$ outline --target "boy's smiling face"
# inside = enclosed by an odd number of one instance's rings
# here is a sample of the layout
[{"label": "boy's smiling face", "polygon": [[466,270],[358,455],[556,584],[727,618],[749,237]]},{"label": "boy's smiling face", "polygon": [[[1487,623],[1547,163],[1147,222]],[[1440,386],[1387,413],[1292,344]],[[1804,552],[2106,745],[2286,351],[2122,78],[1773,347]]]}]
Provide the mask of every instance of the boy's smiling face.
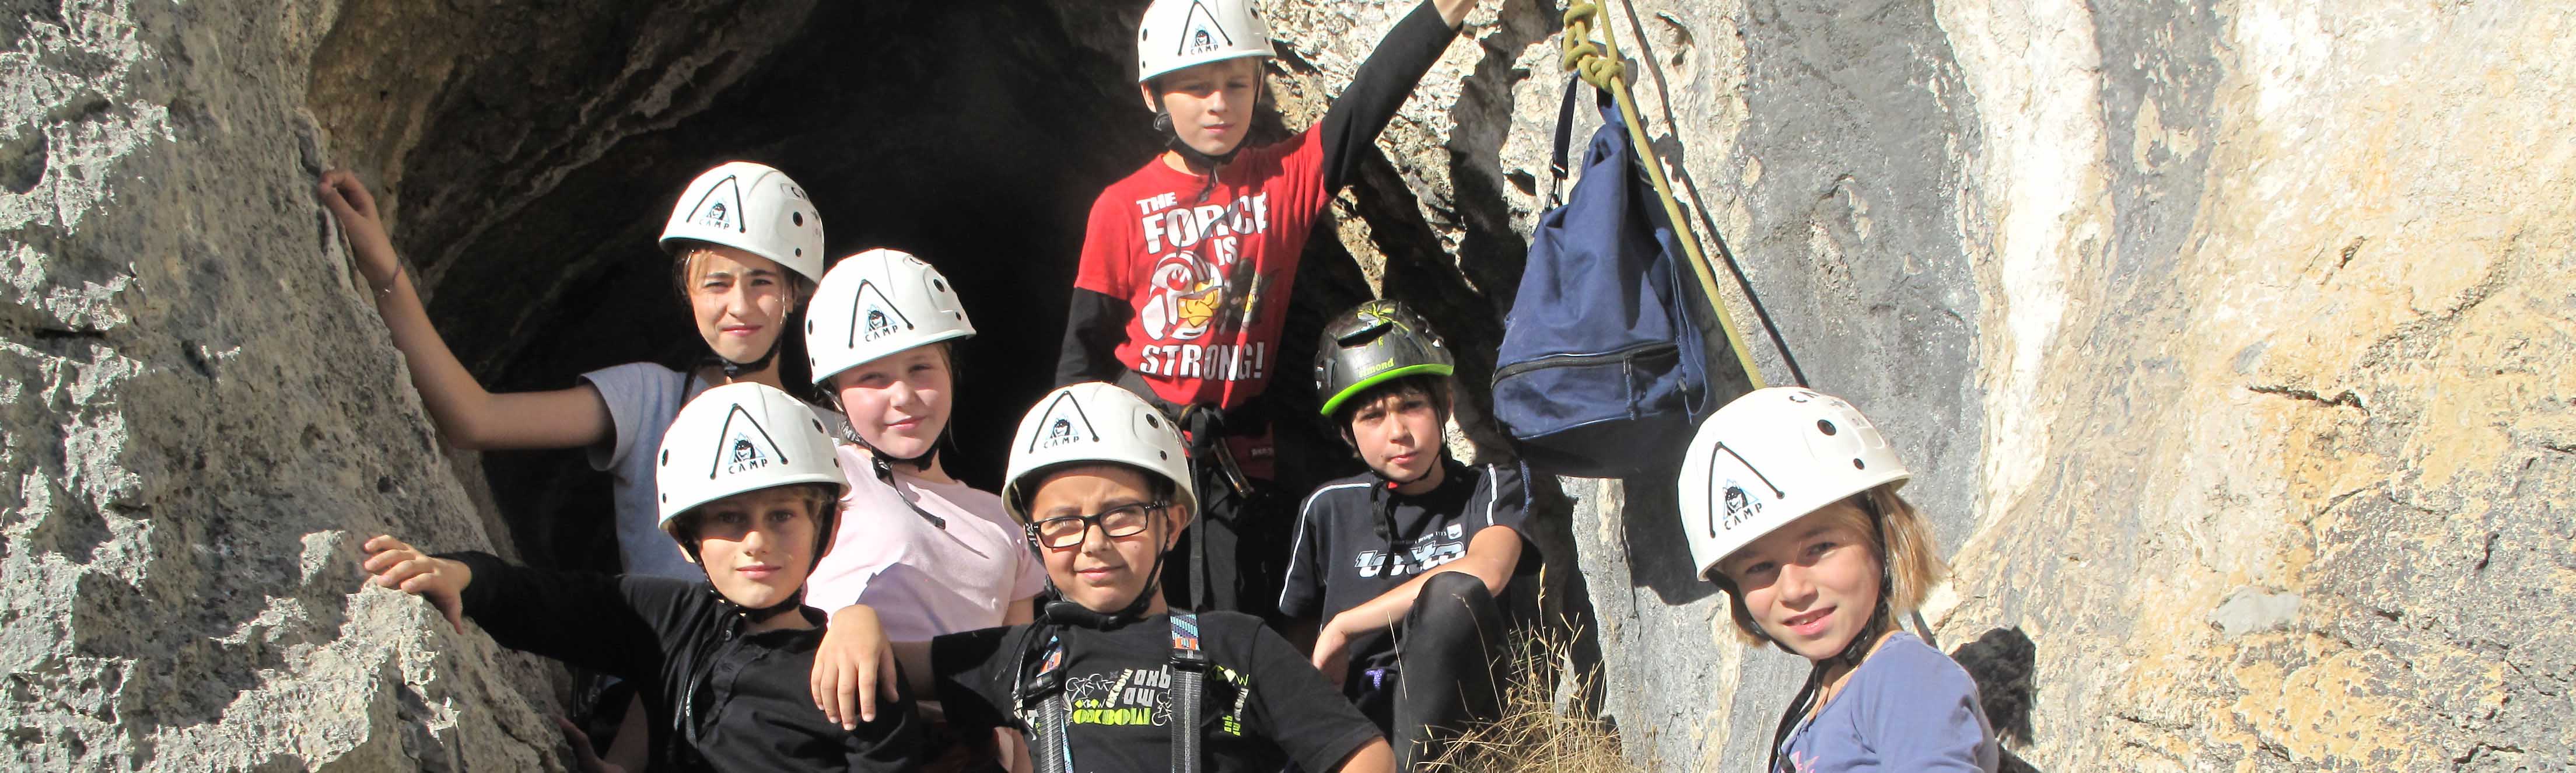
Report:
[{"label": "boy's smiling face", "polygon": [[[1109,538],[1103,528],[1086,525],[1079,545],[1060,548],[1039,547],[1040,555],[1051,579],[1065,597],[1097,613],[1116,612],[1144,591],[1158,556],[1168,547],[1187,516],[1177,505],[1166,504],[1139,512],[1147,526],[1141,533]],[[1046,476],[1035,489],[1028,511],[1034,523],[1056,518],[1096,515],[1156,503],[1145,472],[1120,464],[1093,464],[1066,468]],[[1144,614],[1158,614],[1167,608],[1158,592],[1150,600]]]},{"label": "boy's smiling face", "polygon": [[1175,134],[1182,143],[1204,155],[1221,155],[1238,148],[1251,124],[1262,77],[1261,59],[1248,57],[1210,62],[1163,74],[1139,86],[1148,108],[1169,112]]},{"label": "boy's smiling face", "polygon": [[817,533],[824,510],[833,504],[806,485],[789,485],[761,489],[715,500],[693,510],[692,523],[699,559],[715,588],[731,602],[753,610],[769,607],[787,600],[801,588],[817,560]]}]

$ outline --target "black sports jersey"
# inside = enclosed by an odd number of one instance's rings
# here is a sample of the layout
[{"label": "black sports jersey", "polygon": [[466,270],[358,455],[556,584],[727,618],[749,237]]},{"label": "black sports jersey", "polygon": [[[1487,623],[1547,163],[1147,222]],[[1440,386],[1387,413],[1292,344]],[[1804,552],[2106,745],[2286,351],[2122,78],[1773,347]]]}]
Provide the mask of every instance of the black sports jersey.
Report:
[{"label": "black sports jersey", "polygon": [[[1443,456],[1444,476],[1441,485],[1421,495],[1404,495],[1387,488],[1386,481],[1372,473],[1332,481],[1312,492],[1301,509],[1279,608],[1286,615],[1323,621],[1388,592],[1422,574],[1463,557],[1476,533],[1494,525],[1511,529],[1523,539],[1523,551],[1514,576],[1535,572],[1540,559],[1524,526],[1525,494],[1517,466],[1462,464]],[[1350,642],[1353,674],[1394,664],[1394,640],[1381,630],[1354,637]],[[1383,496],[1393,527],[1392,539],[1382,536],[1376,501]],[[1360,690],[1359,680],[1345,680],[1345,690]]]}]

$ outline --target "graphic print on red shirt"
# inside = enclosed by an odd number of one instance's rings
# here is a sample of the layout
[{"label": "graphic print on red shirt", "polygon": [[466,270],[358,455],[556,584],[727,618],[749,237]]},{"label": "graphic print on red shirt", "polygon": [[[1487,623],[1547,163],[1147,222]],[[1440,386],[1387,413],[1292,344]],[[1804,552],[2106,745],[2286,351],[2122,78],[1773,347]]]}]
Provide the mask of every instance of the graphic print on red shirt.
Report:
[{"label": "graphic print on red shirt", "polygon": [[1161,399],[1177,405],[1208,404],[1230,409],[1259,394],[1278,370],[1278,340],[1300,255],[1328,198],[1324,187],[1323,152],[1312,128],[1281,143],[1244,150],[1219,170],[1217,185],[1204,202],[1194,201],[1206,180],[1172,168],[1159,157],[1102,192],[1091,211],[1075,286],[1124,301],[1134,311],[1115,353],[1121,364],[1142,375]]}]

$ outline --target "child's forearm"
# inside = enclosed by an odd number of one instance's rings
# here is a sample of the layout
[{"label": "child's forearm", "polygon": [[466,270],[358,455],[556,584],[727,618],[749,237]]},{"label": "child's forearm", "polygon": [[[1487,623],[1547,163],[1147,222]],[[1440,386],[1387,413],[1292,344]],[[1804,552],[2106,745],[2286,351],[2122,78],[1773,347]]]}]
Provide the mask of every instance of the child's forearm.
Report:
[{"label": "child's forearm", "polygon": [[[1326,190],[1336,190],[1351,177],[1362,151],[1372,146],[1377,137],[1454,38],[1458,22],[1449,18],[1448,0],[1427,0],[1399,22],[1355,72],[1352,84],[1333,103],[1322,123]],[[1459,20],[1464,18],[1466,0],[1454,0],[1463,4],[1457,11]]]},{"label": "child's forearm", "polygon": [[1466,573],[1479,579],[1489,591],[1498,595],[1507,584],[1520,555],[1519,536],[1506,527],[1492,526],[1473,535],[1466,555],[1453,562],[1425,572],[1390,590],[1339,614],[1326,624],[1338,627],[1345,635],[1354,635],[1369,630],[1391,628],[1408,614],[1427,582],[1436,575],[1453,572]]},{"label": "child's forearm", "polygon": [[1125,366],[1116,359],[1115,348],[1124,336],[1129,310],[1123,301],[1099,292],[1076,287],[1069,302],[1065,335],[1062,345],[1056,379],[1058,386],[1089,381],[1115,381]]}]

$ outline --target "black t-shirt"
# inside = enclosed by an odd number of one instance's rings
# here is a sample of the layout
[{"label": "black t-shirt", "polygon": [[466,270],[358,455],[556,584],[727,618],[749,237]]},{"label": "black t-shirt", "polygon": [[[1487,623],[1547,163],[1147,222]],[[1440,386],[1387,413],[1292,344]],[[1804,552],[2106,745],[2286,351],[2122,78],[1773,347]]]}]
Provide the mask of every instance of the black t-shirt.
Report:
[{"label": "black t-shirt", "polygon": [[[1525,494],[1518,466],[1489,465],[1469,466],[1443,457],[1444,475],[1441,485],[1421,495],[1404,495],[1385,489],[1385,481],[1372,472],[1327,483],[1311,494],[1302,506],[1280,603],[1283,614],[1324,621],[1379,596],[1428,571],[1463,557],[1474,536],[1488,526],[1511,528],[1524,542],[1514,577],[1535,572],[1541,561],[1525,528]],[[1350,642],[1352,674],[1394,665],[1394,639],[1383,630],[1354,637]],[[1374,497],[1386,497],[1394,531],[1393,549],[1381,533]],[[1345,678],[1345,688],[1359,690],[1364,680]]]},{"label": "black t-shirt", "polygon": [[[1032,674],[1052,635],[1060,639],[1064,660],[1058,671],[1063,689],[1054,699],[1065,701],[1072,771],[1169,771],[1171,623],[1167,615],[1153,615],[1131,624],[1106,630],[1063,625],[1023,625],[943,635],[932,640],[932,659],[938,694],[952,729],[971,731],[989,727],[1026,728],[1017,713],[1014,688],[1022,674]],[[1254,617],[1229,611],[1201,615],[1201,647],[1212,665],[1205,677],[1200,715],[1206,770],[1273,773],[1292,761],[1305,771],[1331,771],[1380,733],[1374,725],[1338,695],[1294,648]]]},{"label": "black t-shirt", "polygon": [[[461,595],[462,610],[500,644],[624,678],[637,683],[661,743],[653,770],[782,771],[899,771],[915,769],[925,727],[906,697],[851,732],[827,721],[811,701],[810,673],[823,628],[749,632],[740,611],[706,581],[554,571],[509,565],[488,554],[471,552],[441,555],[468,565],[472,580]],[[808,622],[822,623],[820,612],[806,607]]]}]

